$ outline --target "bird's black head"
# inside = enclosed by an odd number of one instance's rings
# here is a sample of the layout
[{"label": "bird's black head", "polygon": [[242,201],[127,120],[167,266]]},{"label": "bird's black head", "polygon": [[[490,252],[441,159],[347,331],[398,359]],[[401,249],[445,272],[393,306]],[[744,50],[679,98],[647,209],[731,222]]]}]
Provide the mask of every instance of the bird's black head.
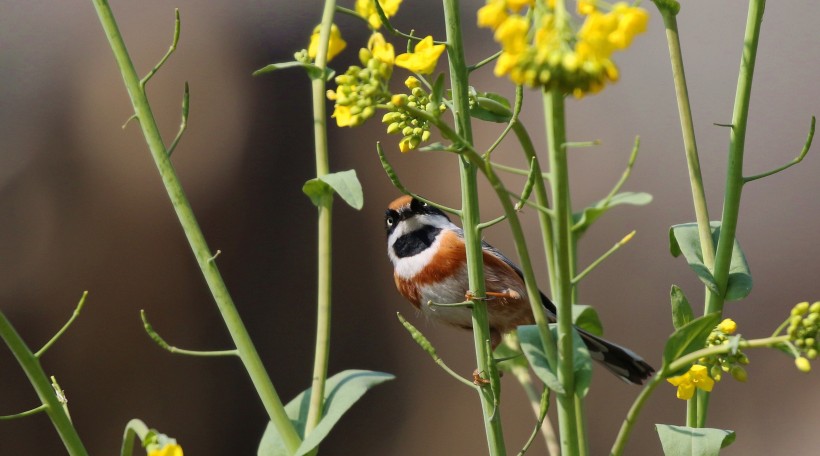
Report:
[{"label": "bird's black head", "polygon": [[391,202],[385,213],[385,229],[388,236],[395,230],[399,223],[415,216],[424,214],[441,216],[449,220],[446,214],[437,208],[430,205],[415,198],[405,195]]}]

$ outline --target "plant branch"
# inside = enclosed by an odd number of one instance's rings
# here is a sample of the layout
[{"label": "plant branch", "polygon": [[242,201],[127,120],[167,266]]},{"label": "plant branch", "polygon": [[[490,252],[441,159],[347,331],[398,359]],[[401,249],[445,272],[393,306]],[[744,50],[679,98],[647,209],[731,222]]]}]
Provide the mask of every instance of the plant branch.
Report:
[{"label": "plant branch", "polygon": [[67,330],[74,321],[79,315],[85,303],[89,291],[84,291],[72,315],[64,325],[43,347],[34,354],[35,358],[40,358]]},{"label": "plant branch", "polygon": [[106,0],[92,0],[101,23],[123,77],[124,82],[149,149],[158,169],[164,185],[199,266],[223,318],[241,359],[272,422],[279,432],[288,450],[294,453],[302,441],[291,422],[237,310],[215,263],[209,260],[213,257],[165,148],[145,92],[141,84],[110,7]]}]

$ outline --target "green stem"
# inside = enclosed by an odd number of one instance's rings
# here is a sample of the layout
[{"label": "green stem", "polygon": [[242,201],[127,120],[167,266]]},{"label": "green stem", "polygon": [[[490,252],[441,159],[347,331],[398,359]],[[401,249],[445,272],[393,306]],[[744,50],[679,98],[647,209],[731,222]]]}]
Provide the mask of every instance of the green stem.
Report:
[{"label": "green stem", "polygon": [[[743,169],[744,150],[752,83],[760,32],[765,6],[765,0],[751,0],[749,5],[743,51],[741,60],[730,134],[729,156],[720,233],[717,246],[713,275],[720,294],[709,293],[705,313],[722,312],[729,273],[739,214],[742,189],[744,184]],[[704,393],[698,396],[698,427],[705,426],[709,395]]]},{"label": "green stem", "polygon": [[[464,139],[467,143],[472,144],[472,133],[469,109],[468,88],[469,84],[460,24],[459,4],[458,0],[444,0],[443,4],[446,28],[447,46],[451,83],[454,121],[456,134]],[[480,221],[477,182],[477,167],[462,157],[460,161],[460,170],[462,201],[462,225],[465,239],[470,291],[477,297],[483,297],[485,293],[485,284],[481,238],[478,228]],[[475,300],[472,309],[472,323],[478,370],[489,377],[491,385],[498,385],[498,372],[489,350],[490,333],[486,302],[482,300]],[[490,455],[505,455],[506,451],[497,394],[492,388],[483,387],[478,389],[481,400],[486,434]]]},{"label": "green stem", "polygon": [[132,456],[133,452],[133,448],[136,440],[138,437],[142,442],[150,431],[150,430],[144,422],[138,419],[132,419],[127,424],[124,432],[121,450],[121,456]]},{"label": "green stem", "polygon": [[676,17],[677,10],[666,7],[662,7],[662,3],[656,3],[662,15],[665,25],[680,120],[694,206],[700,242],[704,263],[710,271],[714,271],[715,249],[711,234],[710,221],[698,154],[693,120],[685,76],[684,67]]},{"label": "green stem", "polygon": [[[314,363],[312,381],[312,388],[305,430],[305,437],[317,426],[322,417],[329,358],[331,321],[332,239],[332,211],[333,195],[329,194],[322,198],[318,207],[318,264],[317,287],[317,320]],[[326,82],[324,77],[316,77],[312,81],[313,117],[315,149],[316,173],[319,178],[329,173],[326,102]],[[335,10],[335,0],[325,0],[318,49],[315,64],[321,70],[319,74],[324,75],[327,64],[327,52],[331,28]]]},{"label": "green stem", "polygon": [[42,403],[46,408],[46,412],[60,437],[69,455],[87,456],[87,452],[78,434],[64,408],[58,399],[52,384],[46,375],[39,360],[21,338],[4,314],[0,310],[0,336],[16,358]]},{"label": "green stem", "polygon": [[175,211],[196,259],[241,359],[271,420],[281,435],[287,449],[294,453],[302,441],[291,422],[237,310],[214,261],[210,261],[213,256],[207,244],[167,153],[145,92],[142,88],[112,11],[106,0],[92,0],[119,67],[142,131]]},{"label": "green stem", "polygon": [[645,386],[630,408],[620,429],[612,448],[610,452],[610,456],[621,456],[625,447],[635,423],[643,407],[654,390],[660,383],[664,379],[657,373]]},{"label": "green stem", "polygon": [[564,394],[557,394],[559,426],[561,437],[562,455],[569,456],[580,454],[578,421],[575,397],[575,389],[572,330],[572,278],[571,269],[572,255],[570,231],[571,217],[571,207],[569,199],[569,175],[566,150],[563,146],[566,139],[565,127],[564,96],[560,90],[552,89],[543,93],[543,97],[549,153],[552,191],[554,203],[554,231],[555,285],[553,292],[553,300],[557,308],[558,336],[558,378],[564,388]]}]

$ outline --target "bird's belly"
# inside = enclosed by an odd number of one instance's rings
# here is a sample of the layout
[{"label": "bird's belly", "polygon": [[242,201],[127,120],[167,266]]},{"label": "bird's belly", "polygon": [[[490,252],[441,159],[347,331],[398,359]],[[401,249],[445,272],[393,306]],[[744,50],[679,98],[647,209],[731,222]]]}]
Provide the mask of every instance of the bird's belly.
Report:
[{"label": "bird's belly", "polygon": [[448,306],[440,306],[435,304],[453,304],[465,301],[465,295],[468,289],[468,280],[466,268],[448,278],[433,284],[428,284],[419,286],[420,298],[420,308],[426,317],[436,321],[464,328],[472,328],[471,311],[469,307],[463,306],[458,307]]}]

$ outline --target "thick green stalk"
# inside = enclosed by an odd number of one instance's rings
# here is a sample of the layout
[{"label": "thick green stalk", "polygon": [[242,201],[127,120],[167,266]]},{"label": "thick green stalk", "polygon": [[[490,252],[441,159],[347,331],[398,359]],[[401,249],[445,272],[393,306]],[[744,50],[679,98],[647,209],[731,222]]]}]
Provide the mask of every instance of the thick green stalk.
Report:
[{"label": "thick green stalk", "polygon": [[710,271],[714,271],[715,249],[711,234],[710,221],[698,154],[694,127],[685,75],[681,48],[675,11],[659,6],[665,25],[674,82],[683,138],[684,148],[689,172],[690,182],[700,242],[704,263]]},{"label": "thick green stalk", "polygon": [[[453,109],[456,133],[467,142],[472,144],[471,120],[469,110],[468,87],[469,83],[460,25],[459,0],[443,0],[447,41],[447,48],[451,82]],[[476,166],[463,158],[460,158],[460,169],[462,200],[462,225],[464,233],[468,266],[469,287],[474,296],[485,297],[485,281],[483,267],[483,258],[480,232],[477,227],[480,222]],[[490,336],[486,302],[482,300],[475,300],[472,309],[472,322],[478,370],[490,378],[490,384],[499,385],[497,368],[491,360],[490,346],[488,342]],[[491,455],[505,455],[506,451],[499,407],[500,401],[491,387],[485,386],[478,389],[481,400],[488,446]]]},{"label": "thick green stalk", "polygon": [[558,88],[543,92],[544,106],[549,154],[551,179],[554,209],[554,225],[555,287],[553,291],[553,300],[557,306],[558,338],[558,378],[565,390],[564,394],[557,394],[559,426],[561,441],[562,455],[569,456],[580,454],[578,421],[575,397],[575,386],[573,357],[572,292],[571,257],[570,244],[571,208],[569,198],[569,176],[566,149],[563,145],[566,141],[564,103],[564,96]]},{"label": "thick green stalk", "polygon": [[63,443],[69,455],[76,456],[87,456],[87,452],[78,434],[64,408],[58,399],[53,388],[38,359],[21,338],[4,314],[0,310],[0,336],[12,352],[25,373],[38,396]]},{"label": "thick green stalk", "polygon": [[240,317],[219,271],[185,194],[164,145],[145,92],[130,57],[107,0],[92,0],[121,72],[139,124],[178,218],[200,268],[242,361],[272,422],[282,437],[286,447],[294,453],[302,441],[285,411],[282,403]]},{"label": "thick green stalk", "polygon": [[[318,239],[317,312],[317,321],[314,363],[312,381],[312,390],[305,430],[305,437],[317,426],[322,416],[329,358],[331,321],[332,237],[332,211],[333,195],[329,194],[322,198],[318,206]],[[326,80],[322,77],[312,79],[313,114],[316,172],[318,177],[329,173],[326,103]],[[319,43],[315,65],[324,72],[327,62],[327,51],[335,7],[335,0],[326,0],[323,11]]]},{"label": "thick green stalk", "polygon": [[[742,189],[744,184],[743,165],[746,132],[754,69],[761,27],[765,6],[765,0],[751,0],[749,6],[733,114],[727,170],[726,185],[720,233],[715,257],[714,278],[720,294],[710,294],[704,313],[722,312],[735,239],[740,207]],[[704,427],[706,419],[709,397],[707,393],[698,393],[698,427]]]}]

